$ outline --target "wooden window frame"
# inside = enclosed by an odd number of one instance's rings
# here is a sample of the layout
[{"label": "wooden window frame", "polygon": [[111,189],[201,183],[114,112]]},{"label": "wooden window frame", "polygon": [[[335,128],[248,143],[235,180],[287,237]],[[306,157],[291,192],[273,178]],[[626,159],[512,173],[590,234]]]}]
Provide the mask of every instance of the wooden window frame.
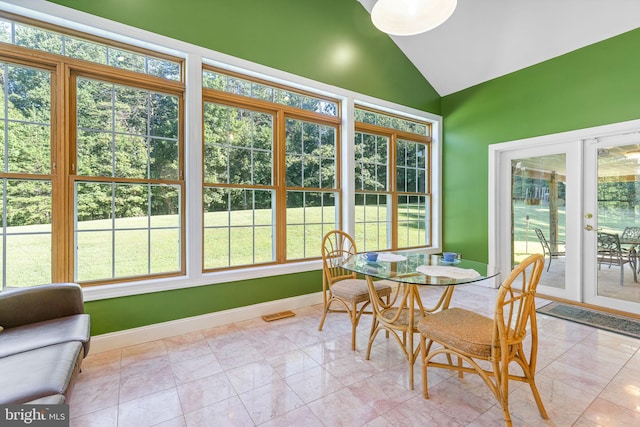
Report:
[{"label": "wooden window frame", "polygon": [[[433,247],[433,203],[429,203],[430,208],[426,219],[429,229],[428,234],[429,238],[424,245],[403,247],[398,246],[398,224],[399,220],[398,203],[400,196],[423,196],[432,202],[432,149],[431,124],[371,108],[358,105],[355,108],[421,124],[426,126],[429,135],[421,135],[368,123],[355,121],[355,133],[361,132],[388,138],[388,150],[387,187],[387,191],[362,190],[356,189],[355,194],[365,194],[386,195],[391,204],[391,247],[386,249],[395,250]],[[398,139],[419,144],[424,144],[426,148],[426,161],[427,173],[425,179],[425,193],[399,191],[397,187],[397,151]]]},{"label": "wooden window frame", "polygon": [[[83,286],[110,284],[178,276],[184,276],[186,272],[186,187],[184,176],[185,149],[184,145],[185,85],[182,81],[175,81],[127,70],[0,42],[0,61],[51,71],[52,75],[51,86],[51,175],[35,176],[27,174],[12,174],[12,178],[24,178],[33,179],[50,176],[52,188],[52,219],[51,276],[52,282],[75,282],[74,271],[75,260],[74,227],[74,186],[76,181],[89,181],[91,177],[77,176],[74,171],[76,148],[75,76],[79,76],[178,96],[179,101],[178,148],[178,160],[179,178],[175,180],[149,180],[153,183],[178,185],[180,189],[180,270],[171,273],[109,278],[79,283]],[[28,24],[87,39],[131,51],[181,63],[181,79],[184,79],[184,63],[182,59],[62,28],[2,12],[0,16]],[[139,179],[102,177],[95,180],[104,182],[142,183]]]},{"label": "wooden window frame", "polygon": [[[224,70],[219,70],[214,67],[203,66],[203,70],[212,70],[249,80],[327,100],[336,103],[338,107],[338,116],[330,116],[305,110],[209,88],[202,88],[202,104],[209,102],[273,114],[275,118],[274,127],[273,156],[274,161],[273,178],[273,191],[275,191],[275,241],[275,258],[273,262],[260,264],[265,265],[285,264],[320,259],[320,250],[317,256],[297,259],[287,259],[286,243],[287,213],[286,205],[288,191],[299,191],[329,193],[335,194],[336,204],[340,204],[342,199],[341,180],[341,133],[342,119],[340,115],[342,108],[339,100],[300,90]],[[286,186],[286,119],[291,119],[311,122],[316,124],[330,126],[336,128],[335,165],[335,189]],[[246,268],[248,265],[214,268],[204,268],[204,248],[203,246],[202,272],[206,273],[218,271]],[[207,187],[229,187],[229,185],[205,183],[203,173],[202,190]],[[342,213],[340,208],[336,219],[337,223],[336,227],[342,227]],[[204,169],[204,142],[202,148],[202,166]],[[203,134],[205,124],[203,107]],[[252,188],[250,185],[242,188]]]},{"label": "wooden window frame", "polygon": [[[108,73],[104,68],[111,68],[106,66],[101,66],[94,70],[89,67],[75,67],[69,66],[67,70],[68,80],[68,97],[66,101],[68,108],[68,166],[68,185],[69,213],[74,212],[75,202],[73,198],[76,182],[85,182],[123,184],[151,184],[176,186],[180,188],[180,239],[181,243],[179,256],[180,262],[179,270],[172,272],[111,278],[77,282],[87,286],[99,285],[109,283],[118,283],[144,279],[183,276],[186,272],[186,185],[184,175],[184,87],[181,83],[169,84],[166,80],[152,76],[148,79],[144,79],[137,73],[124,70]],[[96,80],[110,84],[121,85],[152,92],[156,92],[178,97],[178,179],[133,178],[78,175],[75,165],[77,152],[76,138],[77,134],[76,82],[78,78],[84,78]],[[73,277],[76,263],[75,249],[68,254],[68,265],[67,275]],[[68,240],[77,248],[72,224],[69,224]]]}]

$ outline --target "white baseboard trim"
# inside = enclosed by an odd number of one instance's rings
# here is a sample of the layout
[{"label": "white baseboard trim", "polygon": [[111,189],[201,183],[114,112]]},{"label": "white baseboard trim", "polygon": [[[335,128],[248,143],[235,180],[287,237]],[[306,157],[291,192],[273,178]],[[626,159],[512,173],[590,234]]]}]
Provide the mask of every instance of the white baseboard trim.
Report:
[{"label": "white baseboard trim", "polygon": [[170,337],[204,329],[241,321],[257,318],[263,315],[302,308],[322,303],[322,292],[318,292],[289,298],[283,299],[217,312],[166,322],[99,335],[91,337],[90,354],[104,352],[142,343]]}]

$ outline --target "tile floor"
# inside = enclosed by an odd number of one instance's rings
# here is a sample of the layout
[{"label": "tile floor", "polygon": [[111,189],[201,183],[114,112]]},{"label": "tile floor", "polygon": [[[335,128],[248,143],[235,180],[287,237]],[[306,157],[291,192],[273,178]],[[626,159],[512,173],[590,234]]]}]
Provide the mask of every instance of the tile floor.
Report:
[{"label": "tile floor", "polygon": [[[297,426],[502,426],[502,414],[492,395],[477,376],[467,375],[461,380],[447,371],[432,369],[429,374],[430,400],[424,400],[421,393],[420,369],[416,366],[416,390],[408,390],[408,369],[397,343],[381,334],[376,339],[370,361],[364,360],[371,318],[363,318],[358,331],[358,350],[350,351],[350,323],[344,314],[330,315],[322,332],[317,330],[322,308],[318,305],[294,311],[297,316],[268,323],[261,318],[87,356],[70,400],[71,426]],[[510,393],[513,426],[617,426],[640,425],[640,340],[634,339],[539,314],[540,343],[537,383],[551,420],[545,421],[540,417],[528,387],[519,383],[513,384]],[[475,285],[460,285],[455,291],[452,305],[470,308],[488,315],[492,313],[495,290]],[[429,301],[437,296],[433,289],[424,289],[423,300]]]}]

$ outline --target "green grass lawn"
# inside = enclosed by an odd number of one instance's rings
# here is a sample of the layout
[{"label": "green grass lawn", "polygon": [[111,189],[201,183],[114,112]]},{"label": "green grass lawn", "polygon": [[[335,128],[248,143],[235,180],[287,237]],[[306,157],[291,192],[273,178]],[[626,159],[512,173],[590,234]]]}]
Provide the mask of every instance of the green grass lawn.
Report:
[{"label": "green grass lawn", "polygon": [[[548,206],[540,205],[526,205],[518,201],[513,207],[513,214],[514,240],[513,244],[514,258],[514,262],[520,262],[530,254],[537,253],[543,253],[542,246],[537,238],[534,228],[540,228],[549,240],[549,211]],[[558,240],[565,241],[565,210],[563,206],[558,210]]]},{"label": "green grass lawn", "polygon": [[[77,281],[85,281],[173,272],[180,269],[180,236],[178,216],[157,216],[152,218],[150,228],[146,217],[121,218],[114,221],[108,220],[86,221],[79,223],[77,237]],[[204,260],[206,268],[212,268],[269,262],[273,259],[272,210],[258,210],[254,213],[247,211],[233,211],[230,217],[226,212],[206,213],[204,219]],[[49,224],[29,226],[7,228],[6,243],[6,285],[19,287],[51,282],[51,233]],[[325,233],[337,227],[335,207],[287,209],[287,255],[289,259],[313,258],[321,255],[321,242]],[[382,223],[366,224],[367,250],[386,249],[386,243],[377,237],[386,232],[386,216],[381,216],[377,206],[366,206],[366,218],[380,218]],[[409,224],[405,229],[408,240],[418,242],[425,231]],[[365,214],[365,209],[360,209],[356,221],[361,221]],[[231,224],[232,228],[211,228],[209,227]],[[356,232],[361,233],[365,226],[359,226]],[[407,215],[400,220],[409,220],[411,215]],[[361,239],[360,248],[365,247]]]},{"label": "green grass lawn", "polygon": [[[77,281],[85,281],[172,272],[180,269],[180,235],[177,215],[152,217],[150,233],[146,217],[124,218],[115,220],[115,230],[112,220],[86,221],[79,224]],[[225,212],[205,213],[204,248],[204,261],[207,268],[225,267],[231,265],[249,265],[269,262],[273,259],[272,210],[247,211],[233,211],[231,217]],[[34,225],[8,228],[3,240],[6,251],[6,286],[27,286],[51,282],[51,242],[50,225]],[[325,233],[335,228],[335,207],[287,209],[287,256],[291,259],[319,257],[322,238]],[[543,253],[533,228],[541,228],[548,237],[549,210],[547,206],[518,204],[514,205],[514,257],[517,263],[531,253]],[[389,224],[385,210],[375,206],[359,207],[356,211],[356,239],[359,251],[387,249],[386,234]],[[621,233],[625,226],[636,225],[629,222],[636,215],[603,209],[598,225],[605,231]],[[425,231],[409,224],[403,231],[410,242],[419,242]],[[561,206],[559,210],[558,240],[565,240],[565,209]],[[208,228],[231,223],[231,228]],[[360,224],[366,218],[377,222]],[[409,219],[409,214],[399,220]]]}]

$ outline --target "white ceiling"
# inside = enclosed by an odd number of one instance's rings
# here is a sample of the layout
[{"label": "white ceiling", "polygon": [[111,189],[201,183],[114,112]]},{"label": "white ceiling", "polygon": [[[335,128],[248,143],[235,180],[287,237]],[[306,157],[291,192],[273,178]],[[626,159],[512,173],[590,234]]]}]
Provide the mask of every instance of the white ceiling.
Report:
[{"label": "white ceiling", "polygon": [[[458,0],[457,8],[451,18],[439,27],[422,34],[411,36],[390,36],[393,40],[442,97],[475,85],[640,27],[640,0]],[[358,0],[370,12],[376,0]]]}]

